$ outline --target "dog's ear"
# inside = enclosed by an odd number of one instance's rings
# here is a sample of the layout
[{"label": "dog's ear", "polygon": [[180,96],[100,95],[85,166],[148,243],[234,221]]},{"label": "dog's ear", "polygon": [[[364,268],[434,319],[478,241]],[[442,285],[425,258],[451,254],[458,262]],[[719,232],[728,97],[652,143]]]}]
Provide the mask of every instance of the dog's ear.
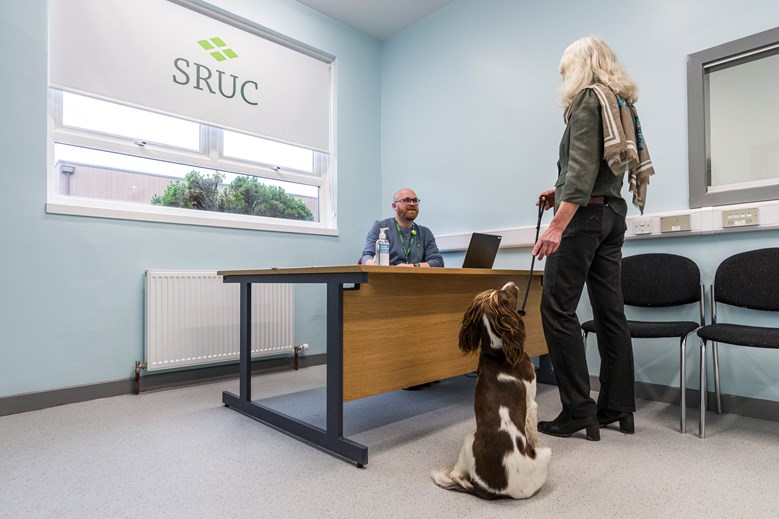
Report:
[{"label": "dog's ear", "polygon": [[524,344],[526,336],[525,326],[523,321],[517,312],[512,311],[512,315],[511,319],[513,322],[510,332],[502,337],[504,353],[508,362],[513,366],[517,366],[524,352]]},{"label": "dog's ear", "polygon": [[490,321],[490,325],[495,333],[501,338],[503,352],[508,363],[513,366],[516,366],[520,360],[524,351],[524,345],[526,334],[524,323],[517,311],[509,305],[503,304],[493,305],[487,314]]},{"label": "dog's ear", "polygon": [[482,318],[483,314],[482,303],[483,301],[482,294],[478,294],[464,315],[459,334],[459,347],[462,352],[466,354],[475,354],[479,348],[482,335]]}]

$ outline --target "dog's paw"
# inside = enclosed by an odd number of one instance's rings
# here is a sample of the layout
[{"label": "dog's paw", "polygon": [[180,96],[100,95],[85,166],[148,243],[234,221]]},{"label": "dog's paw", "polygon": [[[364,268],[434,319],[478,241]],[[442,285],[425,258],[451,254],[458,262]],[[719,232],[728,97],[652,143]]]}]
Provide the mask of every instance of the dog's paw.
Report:
[{"label": "dog's paw", "polygon": [[434,482],[439,486],[446,489],[451,490],[467,491],[472,489],[472,485],[470,481],[451,469],[445,468],[446,469],[435,470],[431,471],[430,475]]},{"label": "dog's paw", "polygon": [[444,469],[433,470],[429,473],[431,477],[436,484],[444,488],[450,488],[454,483],[451,477],[451,470],[446,468],[442,468]]}]

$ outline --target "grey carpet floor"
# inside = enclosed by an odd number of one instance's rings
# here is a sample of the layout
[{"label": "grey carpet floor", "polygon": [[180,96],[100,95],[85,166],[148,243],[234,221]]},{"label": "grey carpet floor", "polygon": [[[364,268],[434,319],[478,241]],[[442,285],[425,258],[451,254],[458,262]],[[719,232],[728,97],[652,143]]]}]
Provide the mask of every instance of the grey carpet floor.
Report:
[{"label": "grey carpet floor", "polygon": [[[776,422],[709,413],[706,440],[697,438],[697,413],[691,413],[686,436],[678,432],[678,406],[639,400],[635,435],[623,435],[615,429],[602,430],[601,442],[587,442],[581,434],[565,439],[541,436],[553,452],[548,481],[530,500],[486,502],[472,496],[440,489],[429,479],[430,470],[454,464],[464,435],[474,429],[472,403],[474,380],[464,376],[446,380],[419,391],[398,391],[345,404],[345,436],[369,447],[369,463],[363,470],[296,440],[221,405],[221,392],[238,390],[238,380],[85,402],[0,418],[0,518],[356,518],[631,517],[651,518],[686,517],[779,517],[779,427]],[[325,367],[319,366],[253,378],[253,398],[294,416],[323,425]],[[561,409],[555,386],[538,385],[539,419],[553,419]]]}]

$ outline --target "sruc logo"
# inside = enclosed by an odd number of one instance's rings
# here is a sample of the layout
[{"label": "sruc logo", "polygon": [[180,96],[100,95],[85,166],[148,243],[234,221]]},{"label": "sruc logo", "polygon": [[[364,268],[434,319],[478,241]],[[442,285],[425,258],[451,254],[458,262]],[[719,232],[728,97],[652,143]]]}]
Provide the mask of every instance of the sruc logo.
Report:
[{"label": "sruc logo", "polygon": [[[200,40],[197,43],[212,56],[215,60],[220,62],[229,59],[237,58],[238,56],[232,49],[228,48],[222,50],[218,50],[228,46],[221,38],[217,37],[216,38]],[[213,51],[212,49],[218,49]]]},{"label": "sruc logo", "polygon": [[[256,93],[259,89],[258,83],[251,80],[242,81],[236,76],[217,69],[215,81],[216,89],[211,84],[214,79],[214,72],[208,66],[194,62],[194,79],[190,74],[190,61],[184,58],[176,58],[172,64],[181,75],[173,74],[173,82],[184,86],[193,81],[193,88],[203,91],[207,90],[212,94],[218,94],[227,99],[235,98],[237,93],[246,104],[255,106],[259,103],[247,98],[247,90],[252,90]],[[233,50],[219,37],[197,41],[199,46],[218,62],[239,58],[238,54]],[[227,75],[231,79],[224,79]]]}]

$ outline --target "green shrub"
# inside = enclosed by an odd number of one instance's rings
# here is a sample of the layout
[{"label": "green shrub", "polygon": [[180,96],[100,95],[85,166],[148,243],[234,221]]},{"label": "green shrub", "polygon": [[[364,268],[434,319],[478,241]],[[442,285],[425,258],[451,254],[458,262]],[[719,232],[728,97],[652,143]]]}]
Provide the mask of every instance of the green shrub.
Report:
[{"label": "green shrub", "polygon": [[153,195],[151,202],[154,205],[213,211],[298,220],[313,221],[314,215],[308,206],[300,200],[286,193],[283,188],[264,184],[256,177],[248,176],[237,176],[228,186],[222,186],[225,174],[219,173],[204,176],[194,170],[186,175],[184,179],[171,182],[162,195]]}]

